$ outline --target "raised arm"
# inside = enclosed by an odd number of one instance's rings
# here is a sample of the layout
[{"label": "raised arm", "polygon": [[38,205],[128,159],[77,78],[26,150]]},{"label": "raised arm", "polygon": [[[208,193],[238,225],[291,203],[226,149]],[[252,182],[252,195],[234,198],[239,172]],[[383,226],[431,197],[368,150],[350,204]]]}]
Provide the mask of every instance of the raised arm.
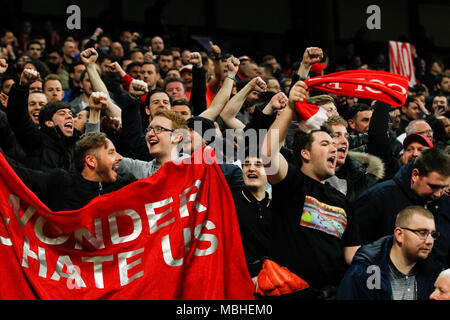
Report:
[{"label": "raised arm", "polygon": [[223,120],[228,128],[237,129],[244,129],[245,125],[239,120],[236,117],[244,102],[247,97],[252,91],[256,91],[261,92],[265,91],[267,87],[266,83],[259,77],[256,77],[251,80],[232,98],[228,102],[225,106],[220,115]]},{"label": "raised arm", "polygon": [[29,85],[39,78],[39,73],[31,69],[24,69],[20,77],[20,80],[18,84],[14,84],[9,92],[7,112],[8,120],[19,142],[26,152],[30,154],[41,145],[42,134],[37,125],[32,120],[28,112],[28,99]]},{"label": "raised arm", "polygon": [[109,97],[106,110],[108,116],[113,117],[111,118],[121,119],[121,109],[111,101],[107,88],[96,69],[96,63],[98,56],[98,54],[96,50],[92,48],[88,48],[81,53],[80,57],[82,62],[85,64],[93,90],[97,92],[103,92]]},{"label": "raised arm", "polygon": [[215,121],[222,111],[229,100],[233,87],[235,76],[239,68],[240,60],[232,56],[227,59],[227,75],[224,80],[222,86],[212,101],[208,109],[202,112],[199,116]]},{"label": "raised arm", "polygon": [[89,98],[89,117],[86,123],[86,127],[85,131],[86,133],[91,132],[100,132],[100,118],[101,110],[105,109],[109,98],[105,93],[101,92],[93,92]]},{"label": "raised arm", "polygon": [[315,47],[309,47],[307,48],[306,48],[302,58],[302,60],[298,70],[293,74],[291,87],[299,80],[304,80],[308,78],[310,69],[313,64],[321,61],[323,57],[323,52],[321,48]]},{"label": "raised arm", "polygon": [[213,56],[214,66],[214,76],[209,82],[209,87],[212,92],[216,93],[219,91],[220,87],[220,82],[221,80],[224,76],[224,69],[222,64],[221,49],[218,45],[214,44],[211,40],[209,42],[211,49],[211,55]]},{"label": "raised arm", "polygon": [[206,94],[206,71],[203,66],[201,56],[199,52],[194,52],[190,54],[189,63],[193,65],[192,72],[192,78],[193,84],[190,99],[190,103],[192,104],[193,108],[194,115],[197,115],[207,109]]},{"label": "raised arm", "polygon": [[295,113],[295,102],[305,100],[307,96],[307,87],[305,83],[301,81],[297,81],[291,89],[289,96],[288,107],[284,109],[274,121],[264,139],[261,150],[261,156],[265,165],[268,179],[271,184],[275,184],[281,182],[286,177],[288,169],[288,164],[286,160],[280,152],[280,150],[282,143],[286,137],[289,126]]},{"label": "raised arm", "polygon": [[303,78],[307,78],[309,74],[310,69],[313,64],[321,61],[323,57],[323,52],[321,48],[315,47],[309,47],[305,50],[302,61],[298,70],[298,75]]}]

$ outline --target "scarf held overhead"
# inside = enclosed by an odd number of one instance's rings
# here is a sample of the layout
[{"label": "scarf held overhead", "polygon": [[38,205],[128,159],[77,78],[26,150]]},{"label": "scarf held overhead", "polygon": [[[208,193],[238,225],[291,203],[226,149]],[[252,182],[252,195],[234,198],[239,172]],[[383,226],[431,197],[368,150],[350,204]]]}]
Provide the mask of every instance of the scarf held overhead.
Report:
[{"label": "scarf held overhead", "polygon": [[[393,106],[399,107],[404,105],[407,97],[408,87],[408,78],[400,75],[382,71],[362,70],[349,70],[311,78],[304,81],[307,86],[309,91],[322,91],[342,96],[354,97],[381,101]],[[319,107],[314,105],[308,104],[305,101],[301,102],[296,102],[296,112],[298,121],[314,122],[311,118],[315,116],[319,118],[315,122],[323,122],[323,119],[326,115],[320,113]]]},{"label": "scarf held overhead", "polygon": [[139,180],[115,192],[94,198],[84,207],[76,211],[52,212],[27,188],[0,154],[0,256],[0,274],[5,275],[0,283],[0,299],[178,299],[253,299],[253,284],[247,269],[233,199],[224,177],[217,163],[188,164],[196,154],[180,163],[167,162],[154,176]]}]

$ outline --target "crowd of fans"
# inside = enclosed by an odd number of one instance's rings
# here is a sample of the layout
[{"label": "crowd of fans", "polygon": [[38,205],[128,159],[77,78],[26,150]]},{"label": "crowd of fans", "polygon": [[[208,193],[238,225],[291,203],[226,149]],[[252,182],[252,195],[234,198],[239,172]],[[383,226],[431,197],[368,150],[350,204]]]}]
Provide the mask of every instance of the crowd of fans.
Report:
[{"label": "crowd of fans", "polygon": [[[396,107],[375,101],[308,91],[303,79],[349,69],[367,69],[387,71],[387,58],[380,54],[374,62],[366,63],[356,54],[337,59],[331,71],[330,60],[319,47],[308,47],[292,65],[282,67],[276,57],[269,53],[258,61],[247,55],[238,56],[222,51],[220,44],[210,41],[206,49],[193,52],[188,47],[166,47],[167,40],[159,36],[143,39],[139,33],[124,29],[116,38],[98,27],[90,37],[77,39],[72,36],[62,37],[56,32],[46,36],[3,29],[0,34],[0,150],[23,181],[53,211],[80,209],[96,196],[116,190],[138,179],[151,176],[166,162],[184,159],[197,149],[207,146],[214,148],[222,171],[234,198],[249,273],[254,280],[256,297],[264,299],[279,295],[287,298],[310,299],[450,299],[450,258],[450,68],[439,61],[425,61],[413,50],[418,84],[410,88],[404,106]],[[315,127],[309,127],[295,116],[295,104],[300,101],[318,106],[327,118]],[[226,132],[238,132],[264,129],[254,144]]]}]

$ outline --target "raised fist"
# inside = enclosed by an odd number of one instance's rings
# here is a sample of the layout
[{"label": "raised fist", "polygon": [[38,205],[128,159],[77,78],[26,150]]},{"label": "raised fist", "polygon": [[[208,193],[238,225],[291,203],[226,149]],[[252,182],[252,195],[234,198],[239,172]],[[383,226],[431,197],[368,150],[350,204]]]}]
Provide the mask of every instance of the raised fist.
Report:
[{"label": "raised fist", "polygon": [[107,67],[110,72],[118,73],[120,77],[124,77],[126,74],[126,73],[122,68],[118,62],[114,62],[110,64]]},{"label": "raised fist", "polygon": [[282,110],[283,109],[287,106],[288,100],[288,98],[285,93],[281,92],[279,92],[273,96],[269,103],[274,111]]},{"label": "raised fist", "polygon": [[251,80],[250,80],[249,84],[252,88],[254,90],[258,92],[262,92],[266,91],[267,87],[267,85],[263,79],[259,77],[256,77]]},{"label": "raised fist", "polygon": [[36,71],[32,69],[24,69],[20,77],[20,84],[23,85],[29,85],[39,79],[40,75],[39,72]]},{"label": "raised fist", "polygon": [[88,65],[96,62],[98,57],[98,55],[97,51],[93,48],[89,48],[80,53],[82,54],[80,56],[80,57],[83,64]]},{"label": "raised fist", "polygon": [[145,95],[148,91],[148,85],[144,81],[136,79],[134,79],[131,83],[129,89],[129,93],[131,96],[136,98]]},{"label": "raised fist", "polygon": [[190,54],[189,59],[189,63],[198,68],[202,67],[202,58],[199,52],[194,52]]},{"label": "raised fist", "polygon": [[96,109],[101,110],[105,108],[108,101],[108,97],[105,93],[101,92],[94,92],[90,95],[89,100],[89,105],[90,109]]},{"label": "raised fist", "polygon": [[235,75],[237,74],[240,63],[239,59],[233,56],[232,56],[227,59],[227,64],[226,64],[228,72],[229,73],[233,74],[231,75]]},{"label": "raised fist", "polygon": [[305,51],[303,57],[302,64],[309,66],[310,66],[315,63],[317,63],[321,61],[323,57],[323,52],[321,48],[315,47],[307,47]]}]

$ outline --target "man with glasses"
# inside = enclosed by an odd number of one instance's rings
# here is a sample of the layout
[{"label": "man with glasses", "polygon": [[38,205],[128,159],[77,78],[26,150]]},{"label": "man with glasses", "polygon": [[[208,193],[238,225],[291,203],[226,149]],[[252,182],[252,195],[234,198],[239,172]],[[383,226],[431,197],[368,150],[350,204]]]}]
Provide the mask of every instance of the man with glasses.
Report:
[{"label": "man with glasses", "polygon": [[413,161],[401,167],[393,179],[375,185],[364,192],[355,202],[355,212],[361,235],[365,244],[373,242],[382,237],[392,234],[395,228],[395,219],[396,213],[409,206],[416,205],[424,207],[431,211],[435,219],[437,231],[441,232],[441,236],[436,242],[430,256],[444,267],[448,267],[450,263],[450,198],[445,192],[450,186],[450,155],[437,148],[431,148],[424,151]]},{"label": "man with glasses", "polygon": [[430,294],[433,290],[434,282],[441,270],[438,264],[434,263],[431,259],[427,259],[439,234],[436,230],[433,213],[420,206],[410,206],[400,211],[396,218],[393,235],[385,236],[374,242],[360,248],[357,252],[338,289],[337,299],[344,300],[428,300]]},{"label": "man with glasses", "polygon": [[432,143],[433,141],[433,135],[434,133],[430,125],[424,120],[412,120],[408,125],[405,130],[405,133],[397,137],[397,141],[398,139],[402,144],[406,136],[414,133],[423,135],[428,138]]},{"label": "man with glasses", "polygon": [[130,158],[123,158],[119,165],[119,172],[128,172],[134,175],[138,179],[148,177],[152,175],[165,163],[169,161],[180,160],[189,156],[187,154],[180,157],[177,146],[183,139],[183,130],[188,128],[184,119],[178,114],[172,111],[164,110],[158,110],[155,114],[151,121],[149,126],[146,131],[145,138],[149,154],[154,159],[150,161],[135,160]]}]

